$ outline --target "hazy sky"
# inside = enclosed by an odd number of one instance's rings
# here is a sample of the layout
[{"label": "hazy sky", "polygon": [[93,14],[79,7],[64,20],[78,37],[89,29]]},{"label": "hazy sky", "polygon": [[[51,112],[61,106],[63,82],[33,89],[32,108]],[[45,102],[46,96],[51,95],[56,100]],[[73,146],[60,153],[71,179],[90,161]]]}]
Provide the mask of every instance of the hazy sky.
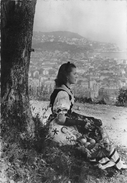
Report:
[{"label": "hazy sky", "polygon": [[111,42],[115,43],[121,48],[127,49],[127,1],[125,0],[37,0],[36,10],[34,24],[34,30],[45,32],[62,30],[60,31],[69,31],[77,33],[83,36],[92,40]]}]

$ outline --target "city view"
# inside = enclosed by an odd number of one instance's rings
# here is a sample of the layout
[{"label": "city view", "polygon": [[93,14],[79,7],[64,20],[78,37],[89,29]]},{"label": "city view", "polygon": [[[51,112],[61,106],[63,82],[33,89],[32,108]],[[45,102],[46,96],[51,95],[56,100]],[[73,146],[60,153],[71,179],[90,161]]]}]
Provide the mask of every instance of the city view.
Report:
[{"label": "city view", "polygon": [[69,61],[75,64],[77,68],[77,72],[78,76],[77,84],[72,88],[76,97],[90,98],[94,101],[104,99],[106,103],[110,103],[115,102],[116,98],[117,98],[119,89],[127,86],[127,53],[119,49],[116,44],[89,40],[79,34],[67,31],[41,32],[36,31],[33,35],[32,46],[34,50],[31,55],[30,67],[29,74],[29,85],[31,98],[32,97],[48,100],[50,95],[53,90],[54,86],[54,80],[57,74],[58,69],[61,64]]}]

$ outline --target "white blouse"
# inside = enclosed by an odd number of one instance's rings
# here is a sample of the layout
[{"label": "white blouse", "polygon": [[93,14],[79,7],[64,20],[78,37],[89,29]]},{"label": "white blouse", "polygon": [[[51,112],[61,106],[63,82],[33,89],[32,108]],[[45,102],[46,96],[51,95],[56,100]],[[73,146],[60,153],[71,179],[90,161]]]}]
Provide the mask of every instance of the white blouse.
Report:
[{"label": "white blouse", "polygon": [[[49,128],[49,136],[53,141],[57,142],[61,145],[74,145],[76,143],[76,139],[80,136],[82,135],[80,134],[75,126],[69,126],[61,125],[57,123],[56,118],[53,118],[53,120],[51,120]],[[63,86],[58,88],[63,90],[58,92],[53,105],[53,113],[57,114],[57,115],[61,113],[62,114],[66,114],[70,108],[74,103],[74,97],[71,91],[64,85]],[[64,90],[66,91],[63,91]]]},{"label": "white blouse", "polygon": [[[64,85],[63,84],[62,89],[67,90],[65,91],[59,91],[55,99],[53,106],[53,112],[57,114],[59,113],[66,114],[69,109],[70,109],[71,105],[75,104],[74,103],[74,97],[70,90]],[[71,95],[71,99],[70,101],[69,95]]]}]

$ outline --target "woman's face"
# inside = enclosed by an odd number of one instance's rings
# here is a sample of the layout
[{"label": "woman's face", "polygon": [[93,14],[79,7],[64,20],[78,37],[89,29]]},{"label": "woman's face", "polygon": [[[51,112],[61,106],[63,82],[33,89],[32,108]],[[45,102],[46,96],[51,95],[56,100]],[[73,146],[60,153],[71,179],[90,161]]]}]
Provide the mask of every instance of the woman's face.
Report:
[{"label": "woman's face", "polygon": [[67,78],[68,83],[71,84],[75,84],[77,80],[77,75],[76,68],[72,68],[71,72],[70,73]]}]

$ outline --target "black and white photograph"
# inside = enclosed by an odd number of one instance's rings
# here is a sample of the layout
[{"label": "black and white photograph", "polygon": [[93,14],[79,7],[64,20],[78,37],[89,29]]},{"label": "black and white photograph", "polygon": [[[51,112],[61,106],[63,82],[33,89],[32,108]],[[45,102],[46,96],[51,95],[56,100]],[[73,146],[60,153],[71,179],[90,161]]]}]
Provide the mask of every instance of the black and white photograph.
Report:
[{"label": "black and white photograph", "polygon": [[1,106],[1,120],[0,124],[1,128],[0,147],[0,183],[123,183],[127,182],[127,0],[1,0]]}]

